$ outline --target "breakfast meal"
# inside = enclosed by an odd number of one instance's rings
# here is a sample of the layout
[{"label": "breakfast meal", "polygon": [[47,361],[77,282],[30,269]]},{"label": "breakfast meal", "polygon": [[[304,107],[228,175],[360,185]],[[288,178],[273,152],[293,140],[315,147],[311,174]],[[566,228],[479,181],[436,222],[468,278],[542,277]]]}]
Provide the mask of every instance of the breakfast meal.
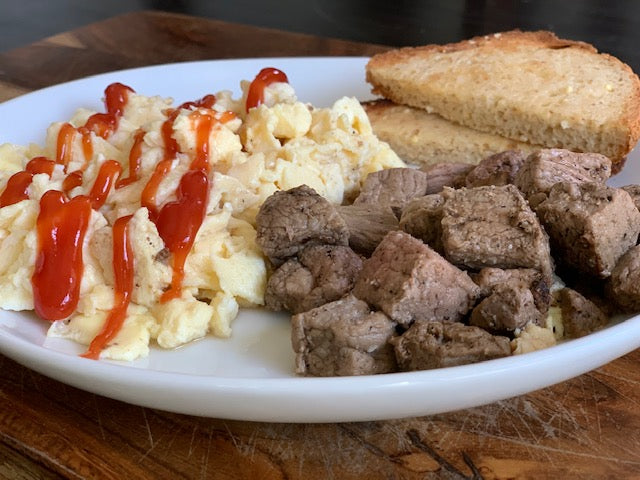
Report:
[{"label": "breakfast meal", "polygon": [[373,56],[366,67],[366,77],[375,92],[388,100],[366,106],[375,132],[406,160],[420,165],[450,160],[477,163],[488,155],[512,148],[529,152],[537,148],[560,148],[580,152],[599,153],[611,158],[616,172],[640,136],[640,80],[628,66],[612,56],[600,53],[592,46],[582,42],[560,39],[550,32],[532,32],[512,31],[479,37],[453,44],[401,48]]},{"label": "breakfast meal", "polygon": [[628,66],[584,43],[559,39],[549,32],[512,31],[447,45],[403,48],[372,56],[366,67],[366,79],[381,99],[363,102],[345,96],[326,109],[299,102],[284,72],[271,67],[261,70],[252,81],[242,81],[240,99],[225,90],[174,106],[171,99],[144,96],[117,82],[105,89],[105,113],[79,109],[68,122],[55,122],[48,128],[44,146],[0,144],[0,309],[30,311],[49,323],[47,336],[67,338],[88,347],[83,357],[129,361],[149,355],[150,344],[171,349],[205,336],[230,337],[232,322],[242,306],[289,312],[296,374],[312,376],[365,375],[448,367],[526,353],[589,334],[609,324],[611,316],[640,311],[640,186],[610,187],[605,183],[619,170],[640,136],[640,81]]},{"label": "breakfast meal", "polygon": [[365,112],[355,98],[339,98],[331,108],[316,108],[299,102],[284,73],[267,67],[252,82],[242,81],[242,98],[236,99],[226,90],[172,108],[171,100],[137,94],[129,87],[116,82],[106,88],[104,114],[80,109],[69,122],[57,122],[48,127],[45,146],[4,144],[0,148],[0,285],[0,308],[7,310],[32,310],[50,325],[47,335],[71,339],[88,347],[85,357],[130,360],[148,355],[151,340],[163,348],[173,348],[209,334],[221,337],[231,336],[231,323],[241,307],[263,305],[268,268],[255,240],[255,216],[262,202],[275,191],[306,183],[336,205],[359,192],[361,182],[369,172],[405,165],[392,150],[373,135]]}]

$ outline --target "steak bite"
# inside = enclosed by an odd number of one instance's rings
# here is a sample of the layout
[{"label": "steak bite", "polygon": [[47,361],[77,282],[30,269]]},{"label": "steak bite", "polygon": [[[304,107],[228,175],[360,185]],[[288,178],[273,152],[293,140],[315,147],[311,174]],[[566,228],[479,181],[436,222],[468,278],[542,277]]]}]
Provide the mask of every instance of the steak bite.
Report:
[{"label": "steak bite", "polygon": [[568,265],[582,272],[603,278],[608,277],[620,257],[630,248],[636,244],[640,230],[640,213],[627,192],[598,183],[586,183],[578,184],[563,182],[553,186],[547,199],[538,206],[537,211],[539,217],[550,237],[554,255]]},{"label": "steak bite", "polygon": [[341,299],[303,313],[292,316],[292,343],[296,356],[296,373],[303,375],[326,376],[364,375],[393,372],[397,369],[393,348],[388,342],[395,333],[395,323],[381,312],[372,312],[366,303],[350,295]]},{"label": "steak bite", "polygon": [[338,212],[345,222],[349,231],[349,244],[353,250],[368,256],[372,253],[380,242],[388,232],[399,228],[398,219],[389,205],[361,203],[363,204],[339,206],[337,208]]},{"label": "steak bite", "polygon": [[487,297],[491,295],[497,287],[505,285],[516,286],[528,289],[531,291],[536,307],[542,315],[546,315],[548,311],[551,301],[551,296],[550,292],[551,284],[551,279],[544,276],[540,271],[533,269],[507,269],[505,270],[497,268],[487,267],[482,269],[477,273],[470,274],[471,278],[481,289],[481,296]]},{"label": "steak bite", "polygon": [[640,245],[631,248],[620,258],[613,270],[606,287],[607,296],[619,307],[626,312],[631,312],[640,310]]},{"label": "steak bite", "polygon": [[295,313],[300,313],[339,299],[352,290],[356,278],[362,267],[362,259],[348,247],[344,246],[322,245],[314,245],[307,247],[299,253],[298,258],[290,259],[278,268],[268,280],[265,295],[265,304],[268,309],[277,311],[285,310]]},{"label": "steak bite", "polygon": [[393,338],[390,342],[394,345],[397,362],[400,369],[405,371],[441,368],[467,364],[511,355],[510,340],[502,336],[495,336],[480,328],[456,322],[416,322],[402,336]]},{"label": "steak bite", "polygon": [[376,204],[400,206],[412,198],[426,195],[427,189],[427,174],[420,170],[406,167],[404,168],[396,168],[386,169],[371,173],[366,178],[361,189],[360,193],[353,204]]},{"label": "steak bite", "polygon": [[512,184],[518,171],[525,161],[526,155],[521,150],[509,150],[497,153],[483,159],[474,169],[470,171],[465,180],[465,186],[469,188],[492,185],[498,186],[503,185]]},{"label": "steak bite", "polygon": [[393,320],[404,326],[408,326],[414,321],[458,321],[472,308],[478,295],[479,289],[465,272],[458,269],[421,241],[404,232],[397,231],[388,233],[370,258],[365,261],[353,291],[354,295],[386,313]]},{"label": "steak bite", "polygon": [[349,232],[345,222],[331,203],[305,184],[286,191],[279,191],[268,197],[260,208],[256,217],[257,233],[256,241],[270,261],[276,266],[280,265],[289,258],[294,256],[306,246],[323,244],[338,245],[348,245],[349,237]]},{"label": "steak bite", "polygon": [[421,168],[427,175],[427,190],[426,194],[433,194],[441,192],[445,186],[453,188],[458,188],[463,186],[468,173],[475,168],[475,164],[463,163],[437,163],[427,165]]},{"label": "steak bite", "polygon": [[555,184],[561,182],[580,183],[589,182],[604,183],[611,175],[611,161],[603,155],[594,153],[577,153],[561,149],[543,149],[530,154],[516,175],[514,183],[521,191],[525,197],[531,200],[531,196],[542,193],[547,194]]},{"label": "steak bite", "polygon": [[624,190],[629,194],[634,202],[635,206],[640,210],[640,185],[634,185],[628,185],[621,187]]},{"label": "steak bite", "polygon": [[506,184],[505,186],[487,186],[470,189],[463,188],[458,190],[445,189],[442,194],[445,200],[442,222],[442,238],[445,256],[450,261],[461,268],[478,269],[485,267],[512,268],[532,268],[541,271],[546,277],[550,277],[553,269],[550,255],[548,239],[536,216],[515,186]]},{"label": "steak bite", "polygon": [[479,303],[472,311],[469,322],[470,324],[492,332],[511,332],[525,327],[528,323],[541,324],[543,316],[537,307],[531,290],[521,285],[502,284],[495,287],[490,295]]},{"label": "steak bite", "polygon": [[586,298],[576,291],[569,288],[563,288],[557,292],[558,303],[560,307],[562,315],[562,321],[564,332],[564,336],[568,338],[576,338],[584,336],[606,325],[609,320],[607,316],[597,305]]},{"label": "steak bite", "polygon": [[416,198],[407,203],[402,212],[399,225],[401,229],[413,236],[421,240],[439,253],[443,254],[442,235],[442,228],[441,223],[443,214],[444,198],[438,194],[433,194]]}]

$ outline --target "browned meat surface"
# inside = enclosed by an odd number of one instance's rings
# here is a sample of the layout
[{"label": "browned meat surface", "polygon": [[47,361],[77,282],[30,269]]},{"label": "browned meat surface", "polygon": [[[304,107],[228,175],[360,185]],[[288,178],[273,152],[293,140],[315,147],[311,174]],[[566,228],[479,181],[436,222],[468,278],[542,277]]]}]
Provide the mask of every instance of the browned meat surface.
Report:
[{"label": "browned meat surface", "polygon": [[290,259],[278,268],[271,276],[267,284],[265,295],[265,304],[268,309],[277,311],[284,310],[294,313],[300,313],[339,299],[352,290],[356,278],[362,267],[362,259],[347,246],[319,245],[307,247],[299,253],[298,258]]},{"label": "browned meat surface", "polygon": [[465,186],[469,188],[491,185],[499,186],[513,183],[516,175],[526,158],[524,152],[517,150],[507,150],[507,151],[496,153],[482,160],[474,169],[470,171],[465,180]]},{"label": "browned meat surface", "polygon": [[395,352],[398,364],[401,370],[407,371],[440,368],[468,364],[501,357],[509,356],[511,352],[509,339],[501,336],[495,336],[480,328],[465,325],[457,322],[417,322],[402,335],[391,340],[395,347]]},{"label": "browned meat surface", "polygon": [[305,184],[287,191],[279,191],[268,197],[261,207],[256,217],[257,229],[256,241],[266,255],[274,265],[278,266],[289,258],[294,256],[306,246],[323,244],[338,245],[348,245],[349,237],[349,231],[344,221],[332,204]]},{"label": "browned meat surface", "polygon": [[403,209],[399,225],[402,230],[421,240],[439,253],[443,253],[441,220],[443,215],[444,198],[438,194],[432,194],[411,200]]},{"label": "browned meat surface", "polygon": [[567,288],[563,288],[557,293],[558,301],[562,314],[562,321],[564,329],[564,336],[568,338],[576,338],[584,336],[602,327],[607,324],[609,320],[607,316],[596,304],[589,300],[573,289]]},{"label": "browned meat surface", "polygon": [[349,295],[339,300],[292,317],[292,343],[296,356],[296,373],[303,375],[328,376],[362,375],[392,372],[396,370],[396,366],[393,348],[388,342],[395,333],[395,323],[381,312],[372,312],[365,302]]},{"label": "browned meat surface", "polygon": [[603,278],[608,277],[620,257],[631,247],[636,244],[640,230],[640,213],[627,192],[598,183],[573,184],[564,182],[553,186],[547,199],[538,206],[537,213],[550,237],[554,257],[582,272]]},{"label": "browned meat surface", "polygon": [[604,183],[611,175],[611,161],[603,155],[592,153],[577,153],[560,149],[543,149],[530,155],[516,174],[515,183],[522,192],[524,196],[530,199],[533,195],[541,193],[548,193],[553,185],[560,182],[582,183],[587,182]]},{"label": "browned meat surface", "polygon": [[538,219],[516,187],[512,185],[503,186],[487,186],[470,189],[463,188],[458,190],[445,189],[442,194],[445,200],[442,222],[442,235],[445,257],[454,264],[462,268],[479,269],[484,267],[513,268],[533,268],[541,271],[545,276],[550,277],[552,269],[548,238],[540,225]]},{"label": "browned meat surface", "polygon": [[445,186],[454,188],[458,188],[464,185],[467,174],[475,168],[475,165],[466,163],[438,163],[426,165],[420,169],[427,174],[428,185],[426,194],[433,194],[441,192]]},{"label": "browned meat surface", "polygon": [[425,196],[427,189],[427,174],[419,169],[408,168],[395,168],[377,171],[369,174],[366,178],[361,189],[360,193],[353,203],[357,204],[402,205],[414,197]]},{"label": "browned meat surface", "polygon": [[349,245],[356,251],[368,256],[372,253],[383,238],[390,231],[399,229],[399,224],[398,219],[389,205],[379,204],[369,204],[364,203],[360,204],[341,206],[337,207],[338,212],[345,222],[349,231]]},{"label": "browned meat surface", "polygon": [[353,290],[354,295],[386,313],[390,318],[407,327],[414,321],[457,321],[471,309],[478,295],[479,289],[465,272],[458,269],[421,241],[404,232],[389,232],[370,258],[365,261],[360,275]]},{"label": "browned meat surface", "polygon": [[502,284],[495,287],[490,295],[479,303],[472,312],[469,323],[492,332],[511,332],[523,327],[528,323],[541,324],[543,315],[537,307],[531,289],[517,285]]},{"label": "browned meat surface", "polygon": [[631,312],[640,310],[640,245],[631,248],[620,258],[613,270],[607,285],[607,295],[611,299],[624,311]]},{"label": "browned meat surface", "polygon": [[621,187],[624,190],[629,194],[634,202],[635,206],[640,210],[640,185],[628,185]]},{"label": "browned meat surface", "polygon": [[497,286],[506,285],[516,286],[528,289],[531,291],[537,309],[544,315],[548,312],[551,301],[550,289],[552,280],[542,275],[540,271],[533,269],[507,269],[505,270],[497,268],[487,267],[482,269],[477,273],[470,273],[472,279],[481,289],[481,295],[484,297],[491,295]]}]

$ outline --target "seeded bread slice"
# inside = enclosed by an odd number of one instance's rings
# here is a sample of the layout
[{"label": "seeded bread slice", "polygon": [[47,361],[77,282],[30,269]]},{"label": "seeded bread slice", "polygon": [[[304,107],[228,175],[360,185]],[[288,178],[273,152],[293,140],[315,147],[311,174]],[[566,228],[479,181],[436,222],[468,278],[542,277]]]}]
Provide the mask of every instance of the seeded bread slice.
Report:
[{"label": "seeded bread slice", "polygon": [[421,166],[438,163],[469,163],[476,164],[490,155],[507,150],[521,150],[528,154],[542,147],[479,131],[455,124],[433,113],[429,113],[422,109],[399,105],[387,100],[376,100],[361,103],[367,113],[374,132],[381,140],[387,142],[404,162]]},{"label": "seeded bread slice", "polygon": [[611,158],[613,162],[620,162],[635,145],[640,135],[640,80],[627,65],[612,56],[598,53],[594,47],[586,43],[560,39],[550,32],[524,32],[518,30],[471,39],[456,44],[401,48],[376,55],[369,60],[366,69],[367,80],[373,87],[373,92],[397,103],[424,109],[464,126],[527,143],[564,148],[575,151],[601,153]]}]

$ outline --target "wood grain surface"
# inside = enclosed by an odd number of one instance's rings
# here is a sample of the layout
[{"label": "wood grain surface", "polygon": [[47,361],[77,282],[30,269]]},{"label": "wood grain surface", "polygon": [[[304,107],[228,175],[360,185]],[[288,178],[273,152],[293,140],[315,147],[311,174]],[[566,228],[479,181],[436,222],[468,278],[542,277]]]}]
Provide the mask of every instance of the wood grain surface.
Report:
[{"label": "wood grain surface", "polygon": [[[552,478],[609,479],[640,478],[640,349],[588,374],[534,393],[459,412],[401,420],[331,424],[276,424],[221,420],[181,415],[130,405],[73,388],[42,376],[0,355],[0,478],[19,479],[93,478],[98,479],[218,478],[301,479],[409,479]],[[0,54],[0,99],[7,99],[27,91],[92,74],[124,68],[178,61],[219,58],[303,55],[370,55],[386,47],[314,37],[182,16],[149,12],[124,15]]]}]

